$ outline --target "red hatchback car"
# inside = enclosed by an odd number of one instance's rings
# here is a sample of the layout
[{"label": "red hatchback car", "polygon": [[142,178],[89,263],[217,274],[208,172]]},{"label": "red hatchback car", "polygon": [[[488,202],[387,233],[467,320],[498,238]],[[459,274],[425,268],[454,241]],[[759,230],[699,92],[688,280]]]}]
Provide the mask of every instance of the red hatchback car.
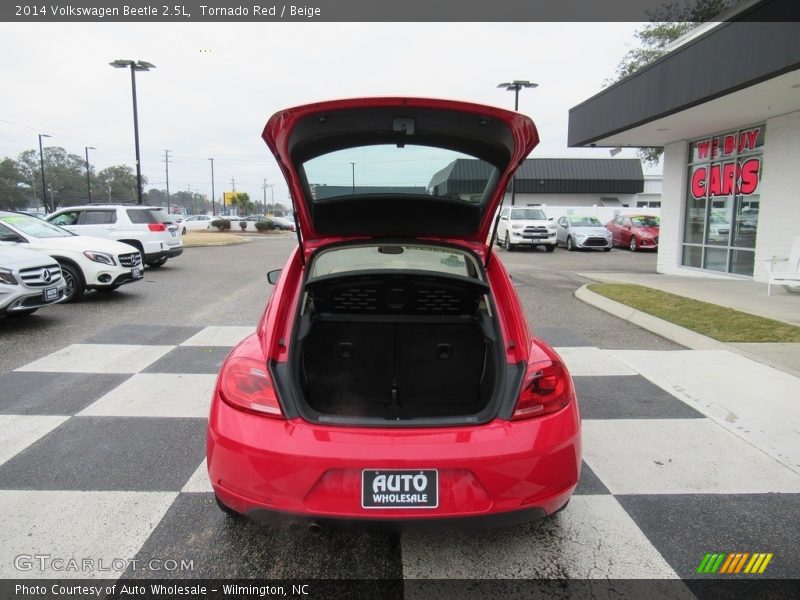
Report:
[{"label": "red hatchback car", "polygon": [[604,226],[612,232],[612,246],[628,247],[632,252],[641,249],[657,249],[658,245],[660,226],[660,217],[649,215],[619,215]]},{"label": "red hatchback car", "polygon": [[214,394],[208,427],[207,458],[210,480],[222,510],[256,518],[303,521],[315,529],[325,522],[351,521],[396,526],[412,524],[489,525],[523,522],[552,514],[565,507],[578,482],[581,462],[579,412],[571,377],[555,350],[531,335],[519,300],[502,262],[492,258],[489,234],[513,172],[538,142],[537,130],[527,116],[495,108],[455,101],[403,98],[366,98],[319,103],[280,111],[268,121],[263,136],[289,183],[299,228],[297,244],[281,273],[255,333],[235,347],[222,366]]}]

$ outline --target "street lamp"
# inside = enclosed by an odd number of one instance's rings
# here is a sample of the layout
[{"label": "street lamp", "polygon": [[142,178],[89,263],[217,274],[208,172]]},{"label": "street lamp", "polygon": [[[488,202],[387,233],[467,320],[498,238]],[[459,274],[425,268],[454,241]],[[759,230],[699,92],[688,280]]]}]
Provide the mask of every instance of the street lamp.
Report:
[{"label": "street lamp", "polygon": [[88,152],[91,148],[91,150],[97,149],[94,147],[85,147],[86,166],[87,176],[87,188],[88,202],[91,203],[91,197],[90,176],[90,166]]},{"label": "street lamp", "polygon": [[142,205],[142,184],[140,158],[137,105],[136,84],[135,75],[136,71],[148,71],[156,66],[148,62],[119,59],[108,64],[116,68],[130,68],[131,76],[133,107],[135,144],[137,179],[137,194],[138,204]]},{"label": "street lamp", "polygon": [[44,166],[43,155],[42,138],[45,137],[49,138],[53,136],[47,134],[38,134],[39,147],[40,151],[40,164],[41,168],[42,188],[42,202],[45,212],[51,212],[48,208],[46,197],[46,184]]},{"label": "street lamp", "polygon": [[[539,85],[526,80],[513,80],[515,81],[498,84],[497,88],[503,88],[507,91],[514,91],[515,97],[514,110],[518,112],[518,99],[520,90],[524,88],[535,88]],[[512,177],[511,188],[511,205],[515,206],[515,189],[516,175]]]},{"label": "street lamp", "polygon": [[211,174],[212,196],[212,215],[216,217],[215,204],[214,178],[214,158],[209,158],[211,165]]},{"label": "street lamp", "polygon": [[352,172],[352,195],[355,195],[355,162],[351,162]]}]

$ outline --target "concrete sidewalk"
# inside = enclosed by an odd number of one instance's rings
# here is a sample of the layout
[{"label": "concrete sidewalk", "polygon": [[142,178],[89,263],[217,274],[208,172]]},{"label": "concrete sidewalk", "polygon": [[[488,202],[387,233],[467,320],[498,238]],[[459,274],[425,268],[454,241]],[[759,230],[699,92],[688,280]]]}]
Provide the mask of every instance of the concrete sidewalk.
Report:
[{"label": "concrete sidewalk", "polygon": [[[746,313],[800,326],[800,295],[781,288],[773,289],[773,296],[767,296],[766,284],[749,280],[739,280],[636,273],[591,272],[577,274],[596,282],[635,284],[741,311]],[[800,376],[800,343],[723,343],[636,310],[593,293],[582,287],[575,295],[582,300],[692,349],[725,348],[796,376]]]}]

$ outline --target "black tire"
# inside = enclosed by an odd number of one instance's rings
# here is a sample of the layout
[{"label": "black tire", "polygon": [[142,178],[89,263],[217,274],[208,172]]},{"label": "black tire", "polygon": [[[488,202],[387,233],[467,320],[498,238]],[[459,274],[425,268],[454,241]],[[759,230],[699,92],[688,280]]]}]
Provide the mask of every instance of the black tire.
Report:
[{"label": "black tire", "polygon": [[243,515],[237,512],[231,508],[224,504],[222,502],[215,493],[215,500],[219,509],[229,517],[232,518],[243,518]]},{"label": "black tire", "polygon": [[167,261],[169,257],[159,257],[161,258],[150,261],[146,261],[146,265],[152,268],[159,268],[164,265]]},{"label": "black tire", "polygon": [[64,294],[64,298],[63,302],[67,303],[77,301],[81,299],[85,292],[85,282],[81,271],[73,265],[66,263],[61,263],[62,274],[67,285]]},{"label": "black tire", "polygon": [[504,245],[505,250],[509,252],[513,251],[513,246],[510,241],[510,237],[508,231],[505,236]]},{"label": "black tire", "polygon": [[182,235],[186,235],[187,231],[187,230],[184,226],[182,230]]},{"label": "black tire", "polygon": [[566,249],[569,251],[573,251],[576,249],[573,243],[571,236],[568,236],[566,242]]},{"label": "black tire", "polygon": [[610,252],[611,250],[611,248],[603,248],[603,251],[606,252]]},{"label": "black tire", "polygon": [[634,252],[638,250],[638,245],[637,240],[635,236],[632,236],[629,243],[629,247],[630,251]]},{"label": "black tire", "polygon": [[545,248],[548,253],[551,253],[555,251],[556,245],[546,245]]}]

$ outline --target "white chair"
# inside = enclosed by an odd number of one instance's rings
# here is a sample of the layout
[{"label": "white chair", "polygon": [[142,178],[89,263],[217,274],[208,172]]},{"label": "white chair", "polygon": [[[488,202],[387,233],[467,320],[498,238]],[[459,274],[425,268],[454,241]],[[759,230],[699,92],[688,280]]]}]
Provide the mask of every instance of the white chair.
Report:
[{"label": "white chair", "polygon": [[[769,260],[768,287],[768,296],[771,296],[771,289],[772,285],[800,285],[800,236],[794,237],[789,258],[773,258]],[[777,263],[786,263],[785,268],[778,270],[774,269]]]}]

